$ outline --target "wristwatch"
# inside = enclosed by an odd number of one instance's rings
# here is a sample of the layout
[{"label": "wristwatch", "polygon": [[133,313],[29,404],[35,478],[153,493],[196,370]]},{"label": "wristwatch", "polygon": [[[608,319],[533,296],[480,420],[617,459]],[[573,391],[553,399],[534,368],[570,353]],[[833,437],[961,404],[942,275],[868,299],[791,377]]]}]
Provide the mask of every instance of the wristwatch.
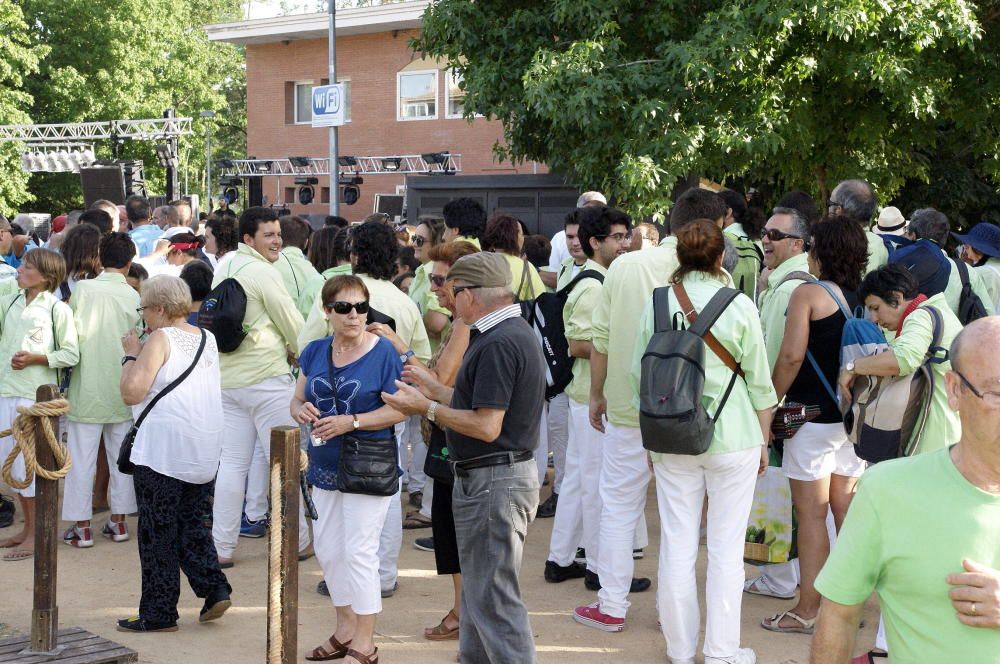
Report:
[{"label": "wristwatch", "polygon": [[126,355],[122,358],[121,363],[123,367],[127,362],[131,361],[135,361],[138,359],[134,356],[130,355]]},{"label": "wristwatch", "polygon": [[854,374],[855,365],[855,361],[849,361],[844,367],[845,371],[849,374]]},{"label": "wristwatch", "polygon": [[436,415],[436,411],[439,403],[435,401],[431,401],[426,412],[426,417],[429,422],[435,422]]},{"label": "wristwatch", "polygon": [[406,364],[407,360],[415,355],[414,351],[408,349],[404,354],[400,354],[399,358],[402,364]]},{"label": "wristwatch", "polygon": [[360,422],[357,415],[353,413],[352,418],[353,416],[353,429],[357,431],[360,427]]}]

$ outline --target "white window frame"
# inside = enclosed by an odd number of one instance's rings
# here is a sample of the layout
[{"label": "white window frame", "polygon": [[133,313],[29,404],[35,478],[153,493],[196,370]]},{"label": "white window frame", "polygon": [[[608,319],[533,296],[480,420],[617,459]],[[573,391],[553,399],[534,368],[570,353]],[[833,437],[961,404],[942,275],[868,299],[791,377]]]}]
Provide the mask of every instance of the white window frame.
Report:
[{"label": "white window frame", "polygon": [[313,81],[306,81],[293,81],[293,124],[300,126],[311,126],[311,106],[310,109],[310,120],[306,121],[299,121],[299,116],[298,112],[299,108],[299,102],[298,87],[301,85],[306,85],[310,86],[310,100],[311,98],[311,88],[315,87],[316,83]]},{"label": "white window frame", "polygon": [[[448,68],[445,72],[445,119],[461,119],[465,116],[462,114],[452,114],[450,111],[450,103],[451,99],[450,90],[451,87],[450,82],[453,76],[453,70]],[[466,95],[462,94],[462,98],[464,99]],[[463,103],[463,109],[464,107],[464,101]]]},{"label": "white window frame", "polygon": [[[397,72],[396,82],[397,86],[395,100],[397,121],[420,121],[435,120],[439,118],[440,109],[439,98],[439,70],[435,69],[428,69],[424,70],[402,71]],[[434,90],[435,114],[421,117],[403,117],[401,111],[401,76],[418,75],[420,74],[432,74],[434,77]]]}]

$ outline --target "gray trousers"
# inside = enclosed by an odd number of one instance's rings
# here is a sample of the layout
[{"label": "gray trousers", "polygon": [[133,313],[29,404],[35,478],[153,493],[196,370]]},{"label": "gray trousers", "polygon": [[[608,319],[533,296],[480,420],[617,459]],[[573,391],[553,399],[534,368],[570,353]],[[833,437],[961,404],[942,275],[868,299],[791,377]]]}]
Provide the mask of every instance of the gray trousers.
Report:
[{"label": "gray trousers", "polygon": [[453,511],[463,579],[460,631],[460,660],[462,664],[536,664],[535,648],[527,611],[521,597],[518,579],[527,527],[534,518],[538,503],[538,483],[535,461],[529,460],[509,465],[501,465],[467,471],[467,477],[456,476],[453,491]]}]

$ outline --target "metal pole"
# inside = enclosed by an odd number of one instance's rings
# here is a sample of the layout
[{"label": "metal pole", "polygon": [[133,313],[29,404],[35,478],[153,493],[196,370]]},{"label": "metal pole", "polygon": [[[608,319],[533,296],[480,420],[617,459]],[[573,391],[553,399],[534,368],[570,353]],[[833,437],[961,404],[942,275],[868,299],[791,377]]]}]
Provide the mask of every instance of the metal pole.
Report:
[{"label": "metal pole", "polygon": [[[330,215],[339,215],[339,175],[338,152],[338,127],[334,126],[329,128],[330,198]],[[336,84],[336,28],[335,24],[336,10],[336,0],[328,0],[329,27],[328,42],[329,80],[330,84]]]},{"label": "metal pole", "polygon": [[211,110],[204,110],[199,115],[206,120],[207,127],[206,136],[206,188],[205,192],[207,209],[210,213],[213,209],[212,190],[211,162],[211,139],[212,125],[209,119],[215,116],[215,112]]}]

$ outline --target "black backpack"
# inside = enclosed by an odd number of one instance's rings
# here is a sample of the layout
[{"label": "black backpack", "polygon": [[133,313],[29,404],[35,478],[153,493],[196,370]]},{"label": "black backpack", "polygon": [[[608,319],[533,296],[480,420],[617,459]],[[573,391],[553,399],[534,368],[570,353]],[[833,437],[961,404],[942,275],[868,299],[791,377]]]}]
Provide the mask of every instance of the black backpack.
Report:
[{"label": "black backpack", "polygon": [[[206,296],[201,305],[198,314],[198,326],[211,332],[215,336],[219,352],[230,353],[237,350],[248,333],[244,325],[247,305],[247,297],[243,286],[232,276],[228,276]],[[243,269],[245,265],[236,270],[236,274]]]},{"label": "black backpack", "polygon": [[539,341],[546,364],[546,393],[545,398],[549,400],[563,392],[572,380],[572,370],[575,359],[569,352],[569,343],[566,338],[563,317],[563,310],[570,293],[581,280],[591,278],[603,284],[604,275],[595,270],[583,270],[568,284],[562,289],[554,293],[545,292],[532,301],[520,301],[522,316],[531,326]]},{"label": "black backpack", "polygon": [[970,282],[968,269],[965,263],[960,260],[953,262],[957,268],[960,278],[962,286],[958,310],[956,314],[963,326],[968,324],[975,320],[988,316],[989,314],[980,298],[973,290]]},{"label": "black backpack", "polygon": [[[741,291],[723,287],[716,293],[699,314],[695,313],[681,285],[657,288],[653,292],[654,332],[641,359],[640,397],[639,416],[642,441],[645,449],[660,453],[696,455],[706,452],[711,445],[715,425],[742,371],[735,359],[710,333],[711,327]],[[704,394],[706,345],[732,370],[732,377],[714,415],[709,417],[702,400]],[[686,317],[691,328],[682,330],[676,317],[686,318],[680,310],[671,317],[668,296],[670,288],[675,288],[681,308],[689,310]]]}]

